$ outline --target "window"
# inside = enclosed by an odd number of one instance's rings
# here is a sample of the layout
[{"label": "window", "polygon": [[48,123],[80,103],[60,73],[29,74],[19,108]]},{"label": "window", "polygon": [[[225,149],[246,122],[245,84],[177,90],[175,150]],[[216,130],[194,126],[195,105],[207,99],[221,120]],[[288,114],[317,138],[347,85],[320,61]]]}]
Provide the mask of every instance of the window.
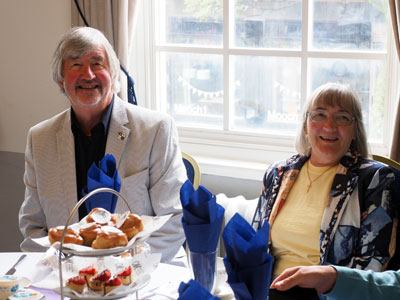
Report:
[{"label": "window", "polygon": [[[146,91],[142,96],[151,99],[146,103],[151,108],[163,111],[173,116],[178,126],[183,149],[199,158],[203,171],[206,164],[212,173],[219,173],[222,166],[215,166],[223,161],[227,164],[233,160],[232,169],[239,170],[237,176],[260,179],[265,169],[265,165],[278,159],[283,159],[295,153],[294,142],[303,103],[310,93],[321,84],[332,81],[350,84],[362,101],[363,113],[371,147],[374,153],[387,154],[396,96],[394,87],[398,77],[392,48],[390,22],[387,1],[380,0],[178,0],[144,0],[143,14],[151,17],[141,19],[145,26],[140,29],[143,33],[143,58],[137,55],[136,63],[143,66],[139,72],[147,72]],[[246,169],[258,170],[253,173],[242,173]]]}]

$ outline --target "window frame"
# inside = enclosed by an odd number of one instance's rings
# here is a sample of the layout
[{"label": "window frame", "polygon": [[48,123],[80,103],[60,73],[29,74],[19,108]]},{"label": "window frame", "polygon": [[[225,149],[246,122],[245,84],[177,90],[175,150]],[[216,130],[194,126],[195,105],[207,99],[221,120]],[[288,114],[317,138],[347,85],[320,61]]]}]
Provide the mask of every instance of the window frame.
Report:
[{"label": "window frame", "polygon": [[228,102],[230,94],[229,83],[229,55],[259,55],[263,56],[300,57],[302,77],[301,88],[301,105],[310,93],[308,79],[309,71],[308,58],[376,59],[388,56],[389,60],[387,67],[388,88],[385,94],[385,104],[383,143],[369,143],[371,153],[388,156],[390,148],[398,96],[399,66],[391,26],[389,26],[387,45],[387,53],[378,51],[365,53],[361,51],[309,51],[308,35],[312,24],[308,23],[309,5],[309,0],[303,0],[302,15],[302,49],[298,50],[266,49],[252,49],[230,48],[229,42],[233,40],[228,38],[231,33],[228,24],[234,21],[229,19],[228,8],[232,9],[233,5],[229,5],[229,0],[223,0],[224,13],[223,42],[222,48],[210,47],[167,45],[156,45],[156,26],[153,26],[155,17],[154,6],[158,0],[140,1],[138,7],[136,29],[130,57],[131,61],[130,65],[135,81],[136,92],[138,96],[138,104],[153,110],[162,110],[162,106],[157,100],[161,91],[156,86],[157,68],[158,60],[156,52],[160,51],[206,53],[223,55],[224,116],[224,127],[222,131],[209,129],[178,126],[181,150],[191,154],[198,161],[202,173],[214,175],[256,180],[261,180],[268,164],[278,160],[285,159],[296,153],[294,145],[295,135],[289,136],[281,136],[229,130],[231,120],[232,110]]}]

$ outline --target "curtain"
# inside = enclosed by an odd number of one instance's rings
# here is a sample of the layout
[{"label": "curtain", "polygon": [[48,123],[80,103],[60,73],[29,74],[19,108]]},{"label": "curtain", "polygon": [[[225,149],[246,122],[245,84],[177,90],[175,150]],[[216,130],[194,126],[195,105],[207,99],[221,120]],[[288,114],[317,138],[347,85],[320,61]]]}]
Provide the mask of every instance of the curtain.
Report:
[{"label": "curtain", "polygon": [[[101,30],[105,35],[113,46],[122,66],[129,72],[129,56],[132,45],[133,34],[137,19],[136,15],[138,10],[136,8],[138,0],[78,0],[79,5],[89,25],[94,28]],[[76,7],[75,1],[71,0],[71,22],[72,26],[85,26],[85,25]],[[126,101],[127,99],[127,79],[124,73],[121,70],[120,75],[121,90],[119,96]]]},{"label": "curtain", "polygon": [[[395,44],[399,61],[400,61],[400,44],[399,40],[400,40],[399,32],[400,26],[399,28],[400,6],[400,0],[389,0],[390,11]],[[400,162],[400,102],[399,100],[397,109],[393,132],[392,143],[390,154],[390,158],[399,162]]]}]

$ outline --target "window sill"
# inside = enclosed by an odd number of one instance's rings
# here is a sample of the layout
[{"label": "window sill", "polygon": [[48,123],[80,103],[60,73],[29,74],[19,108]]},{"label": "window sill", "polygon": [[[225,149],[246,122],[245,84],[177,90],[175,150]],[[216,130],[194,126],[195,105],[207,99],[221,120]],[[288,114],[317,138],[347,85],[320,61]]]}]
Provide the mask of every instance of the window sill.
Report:
[{"label": "window sill", "polygon": [[[261,181],[269,164],[279,160],[286,159],[296,153],[294,147],[290,146],[293,142],[288,139],[281,139],[279,143],[266,145],[261,143],[255,143],[255,141],[260,142],[259,137],[255,140],[247,137],[240,139],[236,137],[231,139],[226,134],[222,135],[213,135],[213,133],[208,132],[206,140],[200,136],[196,136],[196,132],[192,131],[190,135],[180,129],[180,142],[181,150],[194,157],[198,163],[202,174],[228,177],[241,179]],[[268,138],[269,142],[273,141],[272,138]]]},{"label": "window sill", "polygon": [[[199,139],[182,135],[180,139],[181,150],[194,157],[200,168],[201,174],[235,178],[240,179],[261,181],[270,163],[286,159],[297,153],[294,148],[287,145],[266,145],[246,143],[245,141],[232,141],[213,139]],[[369,144],[371,153],[388,156],[388,147],[380,144]]]},{"label": "window sill", "polygon": [[230,177],[235,178],[261,181],[266,170],[268,166],[268,164],[250,162],[235,160],[230,160],[218,158],[206,157],[198,156],[194,156],[199,165],[202,174],[206,174],[210,175]]}]

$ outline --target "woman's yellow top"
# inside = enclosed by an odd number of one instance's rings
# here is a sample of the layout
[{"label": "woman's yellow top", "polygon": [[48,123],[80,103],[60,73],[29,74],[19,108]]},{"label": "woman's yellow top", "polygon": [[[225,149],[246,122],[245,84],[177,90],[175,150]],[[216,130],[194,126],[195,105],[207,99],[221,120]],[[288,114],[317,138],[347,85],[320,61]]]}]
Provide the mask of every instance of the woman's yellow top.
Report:
[{"label": "woman's yellow top", "polygon": [[313,166],[308,159],[302,168],[289,194],[271,227],[271,238],[273,254],[275,258],[273,274],[277,276],[286,268],[302,265],[318,265],[320,262],[320,253],[319,238],[321,222],[322,218],[327,202],[332,183],[336,172],[336,166],[320,167]]}]

